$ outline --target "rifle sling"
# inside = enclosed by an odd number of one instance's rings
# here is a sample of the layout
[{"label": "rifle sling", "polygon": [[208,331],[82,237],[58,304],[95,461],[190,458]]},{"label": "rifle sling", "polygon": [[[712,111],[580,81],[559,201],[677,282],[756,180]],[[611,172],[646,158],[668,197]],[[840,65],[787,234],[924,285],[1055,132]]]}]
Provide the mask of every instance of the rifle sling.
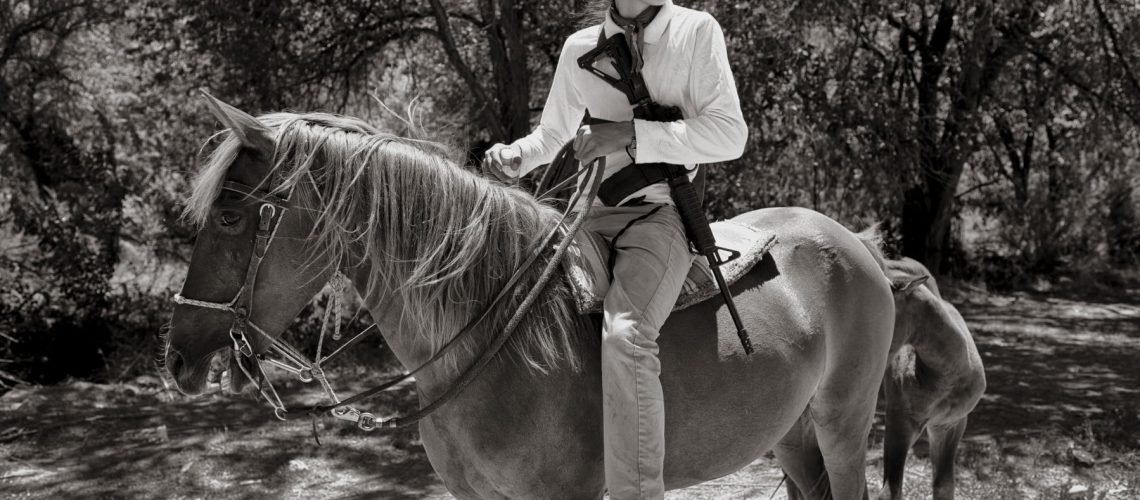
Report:
[{"label": "rifle sling", "polygon": [[[652,121],[675,121],[683,118],[678,108],[660,106],[653,102],[641,72],[632,70],[633,60],[624,33],[618,33],[608,39],[604,38],[604,29],[600,29],[598,46],[577,59],[579,67],[592,73],[625,95],[634,109],[634,118]],[[608,206],[616,206],[638,191],[656,183],[667,182],[679,176],[688,174],[687,168],[682,165],[659,163],[635,164],[623,168],[603,181],[598,194],[598,199]],[[612,77],[597,69],[594,64],[601,56],[609,56],[619,77]],[[586,122],[592,124],[609,122],[588,116]],[[626,204],[639,204],[641,199],[630,199]]]}]

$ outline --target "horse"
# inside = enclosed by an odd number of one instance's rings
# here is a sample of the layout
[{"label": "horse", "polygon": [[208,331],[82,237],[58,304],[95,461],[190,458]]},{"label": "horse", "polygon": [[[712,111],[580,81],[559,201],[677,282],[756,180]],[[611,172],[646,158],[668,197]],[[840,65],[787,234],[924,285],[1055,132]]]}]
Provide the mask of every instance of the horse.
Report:
[{"label": "horse", "polygon": [[922,264],[910,258],[886,261],[885,269],[895,291],[896,319],[888,367],[883,382],[885,397],[884,487],[879,495],[882,500],[903,499],[902,486],[907,453],[925,428],[930,445],[930,456],[933,466],[933,499],[952,500],[954,496],[954,465],[958,446],[967,425],[968,415],[975,408],[986,388],[984,367],[972,337],[960,313],[951,303],[943,299],[936,282]]},{"label": "horse", "polygon": [[[911,258],[885,259],[875,251],[890,282],[894,296],[896,317],[887,370],[884,374],[881,389],[885,396],[884,486],[880,491],[879,500],[899,500],[903,498],[902,486],[908,452],[925,429],[930,443],[930,456],[934,466],[933,495],[934,500],[952,500],[954,496],[954,462],[958,446],[967,424],[968,415],[979,401],[986,387],[984,369],[976,347],[961,315],[953,305],[943,299],[936,283],[926,267]],[[789,499],[794,500],[824,488],[816,478],[824,477],[823,460],[811,429],[801,432],[800,451],[805,458],[798,462],[804,467],[795,474],[795,478],[809,478],[808,483],[794,478],[786,486]],[[878,235],[872,229],[856,234],[873,252],[877,245]]]},{"label": "horse", "polygon": [[[543,263],[553,258],[542,240],[562,215],[549,203],[460,167],[443,146],[383,133],[356,118],[317,113],[251,115],[206,95],[209,108],[227,129],[194,181],[185,216],[199,228],[188,272],[167,333],[165,368],[184,394],[200,394],[213,359],[232,349],[262,353],[337,270],[349,279],[399,362],[410,368],[430,359],[469,320],[483,311],[522,262],[537,251]],[[723,476],[744,467],[786,439],[795,439],[794,427],[813,427],[835,498],[866,498],[865,453],[880,381],[886,365],[895,316],[889,282],[869,248],[839,223],[806,208],[770,208],[742,214],[733,221],[774,231],[780,243],[730,289],[757,351],[751,357],[743,353],[724,303],[714,299],[673,314],[661,329],[660,348],[666,417],[665,485],[674,490]],[[448,490],[458,498],[601,498],[604,494],[599,332],[597,318],[575,313],[564,276],[546,286],[505,347],[463,391],[417,424],[428,458]],[[445,393],[518,307],[520,292],[499,303],[462,344],[415,376],[415,389],[423,405]],[[244,343],[226,333],[238,317],[225,309],[195,304],[233,304],[248,298],[241,320],[259,333]],[[518,279],[519,290],[529,290],[539,277],[536,269]],[[265,242],[266,217],[276,225]],[[229,369],[242,368],[241,357],[234,356]],[[783,461],[798,458],[776,451]]]}]

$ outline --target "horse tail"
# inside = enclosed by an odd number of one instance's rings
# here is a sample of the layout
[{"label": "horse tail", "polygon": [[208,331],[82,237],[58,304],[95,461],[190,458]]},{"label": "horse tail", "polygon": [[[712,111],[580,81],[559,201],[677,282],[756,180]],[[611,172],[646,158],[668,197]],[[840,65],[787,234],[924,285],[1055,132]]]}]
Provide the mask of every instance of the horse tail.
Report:
[{"label": "horse tail", "polygon": [[882,250],[883,238],[879,223],[874,223],[865,229],[855,234],[860,242],[864,245],[874,258],[880,269],[884,272],[884,277],[886,274],[886,266],[884,254]]}]

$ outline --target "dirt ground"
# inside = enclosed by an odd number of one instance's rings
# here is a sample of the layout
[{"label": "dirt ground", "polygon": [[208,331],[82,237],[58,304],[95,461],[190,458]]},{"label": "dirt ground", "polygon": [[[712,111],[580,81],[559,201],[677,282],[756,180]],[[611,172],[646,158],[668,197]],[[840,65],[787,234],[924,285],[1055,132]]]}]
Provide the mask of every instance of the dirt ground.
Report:
[{"label": "dirt ground", "polygon": [[[249,398],[216,395],[190,400],[170,394],[156,377],[144,376],[129,383],[109,385],[74,382],[57,386],[16,388],[0,397],[0,498],[450,498],[429,465],[415,430],[366,434],[335,422],[317,424],[321,445],[314,441],[311,421],[280,423],[259,402]],[[990,293],[962,286],[947,294],[967,319],[986,365],[989,389],[973,414],[958,458],[958,498],[1123,499],[1140,497],[1140,291],[1097,296],[1059,292]],[[735,474],[667,495],[671,499],[785,499],[775,460],[763,458]],[[908,464],[905,488],[909,499],[930,498],[930,467],[922,441]],[[882,427],[877,425],[871,436],[868,472],[872,496],[878,492],[881,477]],[[375,406],[395,411],[411,409],[416,401],[407,390],[377,401]]]}]

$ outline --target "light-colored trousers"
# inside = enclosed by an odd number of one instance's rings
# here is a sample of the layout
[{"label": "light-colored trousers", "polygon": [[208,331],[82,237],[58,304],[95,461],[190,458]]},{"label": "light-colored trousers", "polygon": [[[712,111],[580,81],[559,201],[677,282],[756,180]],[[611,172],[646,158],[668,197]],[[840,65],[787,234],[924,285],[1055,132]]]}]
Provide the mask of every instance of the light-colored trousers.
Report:
[{"label": "light-colored trousers", "polygon": [[631,207],[593,207],[585,229],[601,234],[608,243],[633,220],[643,217],[626,229],[617,240],[612,282],[605,297],[601,353],[603,395],[604,451],[606,483],[611,499],[661,499],[664,495],[663,471],[664,453],[664,410],[657,339],[661,327],[669,315],[681,289],[693,258],[677,210],[671,205],[648,204]]}]

